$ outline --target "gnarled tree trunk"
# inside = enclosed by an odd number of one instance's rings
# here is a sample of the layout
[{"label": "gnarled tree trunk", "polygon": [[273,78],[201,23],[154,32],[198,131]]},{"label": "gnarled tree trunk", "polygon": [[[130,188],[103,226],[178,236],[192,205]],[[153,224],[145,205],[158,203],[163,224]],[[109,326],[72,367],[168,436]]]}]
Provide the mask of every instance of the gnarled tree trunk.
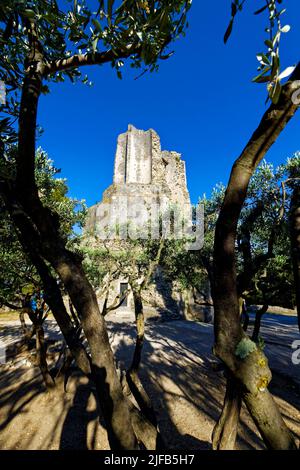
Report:
[{"label": "gnarled tree trunk", "polygon": [[[234,450],[235,448],[241,409],[242,397],[241,389],[238,382],[227,368],[226,373],[227,378],[226,383],[226,390],[221,414],[213,430],[212,437],[212,446],[213,450]],[[239,298],[240,314],[241,314],[246,310],[245,303],[242,298]],[[247,321],[245,321],[243,325],[243,330],[246,331],[248,326]],[[249,322],[249,314],[247,318]]]},{"label": "gnarled tree trunk", "polygon": [[[128,404],[123,394],[108,336],[104,320],[100,313],[96,296],[84,273],[80,259],[65,248],[65,242],[60,235],[58,218],[41,204],[35,181],[35,139],[37,110],[44,70],[44,58],[38,41],[34,23],[30,22],[29,47],[30,51],[26,66],[26,74],[23,86],[19,120],[19,130],[16,183],[7,188],[5,198],[19,233],[21,242],[41,276],[45,293],[45,299],[53,312],[76,359],[83,361],[86,372],[90,371],[95,382],[100,404],[106,423],[109,441],[112,449],[137,449],[137,441],[132,426]],[[74,328],[63,304],[60,292],[55,280],[50,276],[47,261],[60,277],[81,320],[83,329],[91,350],[91,364],[83,348],[79,346],[74,335]]]},{"label": "gnarled tree trunk", "polygon": [[237,347],[246,337],[240,323],[239,298],[237,284],[236,263],[235,254],[237,234],[237,226],[241,210],[245,200],[250,179],[257,166],[280,134],[289,120],[297,110],[297,106],[292,103],[292,95],[298,86],[297,81],[300,77],[300,65],[298,65],[289,82],[284,86],[278,104],[272,104],[263,117],[260,124],[242,153],[233,166],[222,206],[216,226],[214,250],[214,285],[213,294],[214,298],[215,320],[214,326],[215,334],[215,353],[225,364],[234,378],[238,381],[242,391],[242,397],[263,438],[267,447],[274,449],[290,449],[295,448],[295,443],[279,412],[276,404],[267,389],[271,376],[266,359],[261,350],[257,348],[243,357],[238,356]]},{"label": "gnarled tree trunk", "polygon": [[144,388],[141,382],[138,374],[141,361],[142,352],[144,341],[145,325],[143,307],[141,293],[137,290],[133,289],[134,306],[136,323],[136,343],[131,365],[127,372],[127,378],[128,384],[132,393],[146,418],[156,427],[157,423],[156,416],[149,397]]},{"label": "gnarled tree trunk", "polygon": [[[123,394],[107,332],[104,319],[100,312],[95,294],[85,275],[79,259],[63,247],[61,239],[53,236],[53,232],[47,235],[41,231],[38,237],[27,220],[32,217],[32,212],[24,219],[22,215],[15,214],[12,208],[12,214],[20,233],[20,239],[30,256],[32,261],[35,265],[44,285],[45,299],[52,311],[63,333],[67,343],[79,367],[92,378],[95,384],[101,408],[106,424],[110,445],[113,450],[128,449],[137,449],[137,441],[132,425],[129,406]],[[91,353],[91,362],[85,350],[78,338],[77,332],[73,325],[64,305],[59,288],[56,281],[50,273],[45,259],[51,264],[60,277],[81,320],[81,324],[89,345]]]},{"label": "gnarled tree trunk", "polygon": [[45,384],[47,389],[51,389],[56,385],[49,371],[47,361],[47,349],[46,347],[43,328],[41,324],[37,324],[35,327],[36,341],[36,364],[40,369]]},{"label": "gnarled tree trunk", "polygon": [[267,312],[268,308],[268,304],[264,304],[256,313],[255,317],[255,321],[252,336],[252,340],[255,342],[259,341],[258,340],[260,331],[262,316]]},{"label": "gnarled tree trunk", "polygon": [[237,436],[241,405],[241,393],[239,383],[228,373],[225,396],[222,411],[219,419],[213,430],[212,441],[212,446],[213,450],[234,450]]},{"label": "gnarled tree trunk", "polygon": [[294,185],[295,184],[292,195],[290,211],[290,227],[291,249],[291,254],[293,266],[294,282],[296,297],[296,301],[298,317],[298,326],[300,332],[300,183],[295,181]]}]

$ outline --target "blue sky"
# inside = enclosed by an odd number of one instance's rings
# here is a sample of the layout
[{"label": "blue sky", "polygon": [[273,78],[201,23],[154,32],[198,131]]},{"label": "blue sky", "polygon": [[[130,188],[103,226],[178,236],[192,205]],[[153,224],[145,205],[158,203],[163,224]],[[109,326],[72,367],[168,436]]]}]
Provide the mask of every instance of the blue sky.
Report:
[{"label": "blue sky", "polygon": [[[238,16],[232,35],[227,45],[223,45],[223,36],[228,23],[230,11],[230,1],[204,2],[200,0],[194,0],[189,16],[190,25],[186,37],[179,40],[172,47],[176,53],[168,60],[161,62],[159,73],[147,74],[135,81],[136,71],[124,69],[124,80],[119,80],[109,65],[85,68],[86,72],[94,83],[93,87],[69,83],[52,85],[51,95],[42,96],[39,111],[39,123],[45,130],[38,143],[46,150],[57,166],[62,169],[62,175],[68,179],[71,196],[86,199],[87,204],[91,205],[100,200],[102,193],[112,182],[114,157],[117,135],[126,130],[129,123],[141,129],[154,128],[160,136],[163,149],[179,151],[186,162],[188,185],[193,203],[204,193],[210,194],[212,187],[219,182],[227,183],[232,163],[242,150],[258,123],[265,109],[266,90],[264,85],[253,84],[251,80],[256,74],[257,62],[256,53],[263,51],[265,16],[253,16],[253,11],[264,3],[249,0],[244,12]],[[287,11],[284,22],[292,26],[291,32],[283,36],[281,50],[282,68],[299,62],[300,26],[299,0],[285,0]],[[266,157],[275,164],[279,164],[300,148],[299,134],[300,116],[298,112]]]}]

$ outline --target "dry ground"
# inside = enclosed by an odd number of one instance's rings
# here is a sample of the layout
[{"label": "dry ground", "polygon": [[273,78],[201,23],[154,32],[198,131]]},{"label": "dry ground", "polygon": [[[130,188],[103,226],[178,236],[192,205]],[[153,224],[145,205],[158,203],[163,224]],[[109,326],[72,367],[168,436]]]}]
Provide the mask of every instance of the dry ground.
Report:
[{"label": "dry ground", "polygon": [[[141,378],[153,401],[158,417],[160,429],[168,447],[172,449],[192,450],[210,449],[212,429],[221,409],[225,382],[222,373],[214,371],[215,360],[211,354],[212,338],[212,329],[210,325],[198,324],[192,322],[174,321],[167,323],[148,324],[147,329],[147,340],[144,351]],[[68,384],[67,392],[63,392],[63,383],[58,383],[58,393],[50,395],[45,391],[38,371],[29,362],[22,362],[0,366],[0,449],[109,449],[103,422],[99,422],[96,401],[92,390],[86,379],[75,371]],[[280,373],[275,373],[271,389],[287,423],[298,440],[300,437],[300,389],[298,383]],[[111,339],[119,366],[126,367],[129,363],[134,343],[134,325],[117,324],[109,323],[109,330]],[[238,442],[238,449],[262,449],[263,445],[247,412],[243,409]]]}]

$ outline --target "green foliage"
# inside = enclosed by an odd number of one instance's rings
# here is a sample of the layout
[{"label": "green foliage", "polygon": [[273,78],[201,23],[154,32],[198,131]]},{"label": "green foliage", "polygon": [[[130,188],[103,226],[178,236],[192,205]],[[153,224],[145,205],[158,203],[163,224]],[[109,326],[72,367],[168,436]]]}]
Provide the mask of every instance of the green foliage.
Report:
[{"label": "green foliage", "polygon": [[107,255],[107,251],[103,248],[92,247],[87,244],[82,244],[81,249],[84,257],[83,264],[86,273],[91,283],[95,289],[98,289],[101,285],[107,273],[111,271],[113,267],[109,262]]},{"label": "green foliage", "polygon": [[[0,105],[0,112],[5,113],[0,123],[1,140],[7,144],[16,141],[17,137],[14,131],[14,119],[18,117],[20,102],[20,90],[23,83],[29,51],[30,28],[34,24],[39,49],[43,56],[41,60],[45,66],[76,56],[88,56],[91,60],[100,52],[110,51],[110,62],[120,78],[126,57],[132,67],[137,68],[144,66],[151,72],[157,70],[159,61],[168,58],[171,53],[166,49],[170,43],[185,33],[187,25],[187,13],[191,6],[191,0],[150,0],[140,1],[136,0],[110,1],[100,0],[96,2],[81,0],[35,0],[1,0],[0,7],[0,80],[5,83],[7,100],[6,105]],[[50,69],[45,78],[48,82],[43,84],[41,92],[46,94],[50,91],[49,82],[59,83],[68,78],[73,82],[80,80],[85,84],[92,85],[86,74],[82,75],[76,60],[73,66],[64,70]]]},{"label": "green foliage", "polygon": [[211,198],[209,198],[205,195],[199,199],[199,204],[202,204],[204,208],[204,227],[205,231],[204,242],[202,252],[207,258],[211,258],[212,254],[212,249],[214,242],[214,232],[215,226],[217,221],[220,208],[221,208],[226,188],[222,183],[218,183],[212,190]]},{"label": "green foliage", "polygon": [[265,346],[265,342],[263,338],[260,336],[258,336],[258,340],[257,345],[260,350],[264,350]]},{"label": "green foliage", "polygon": [[293,178],[300,176],[300,154],[296,153],[293,158],[289,158],[286,163],[276,168],[264,161],[253,177],[251,181],[247,200],[240,223],[240,227],[254,205],[259,201],[263,206],[263,211],[253,225],[251,232],[251,243],[253,256],[259,256],[268,251],[271,232],[275,230],[275,238],[272,255],[261,267],[257,272],[247,294],[248,302],[261,304],[266,301],[271,305],[276,305],[293,308],[295,304],[295,298],[289,238],[289,211],[292,187],[294,183]]},{"label": "green foliage", "polygon": [[[280,62],[280,42],[282,35],[287,33],[291,30],[289,25],[282,24],[282,16],[287,10],[281,7],[285,0],[266,0],[262,7],[255,11],[255,15],[267,14],[267,24],[265,31],[267,36],[264,42],[264,52],[258,52],[256,56],[259,63],[258,70],[258,75],[253,78],[253,82],[260,83],[267,83],[268,95],[273,103],[277,103],[279,99],[281,91],[281,81],[290,76],[293,72],[296,66],[289,66],[282,72]],[[246,0],[235,0],[231,2],[231,18],[224,37],[225,44],[231,35],[235,18],[238,12],[242,10]]]},{"label": "green foliage", "polygon": [[[293,277],[289,238],[289,209],[292,189],[300,175],[300,153],[296,153],[292,158],[287,159],[286,163],[275,168],[272,164],[263,161],[254,174],[250,182],[246,200],[239,220],[236,250],[238,277],[244,271],[243,245],[249,238],[252,259],[257,260],[258,268],[254,273],[251,281],[243,295],[248,304],[262,304],[266,302],[270,304],[289,308],[293,308],[295,304],[295,295],[293,285]],[[204,197],[200,202],[204,204],[205,210],[205,234],[203,254],[208,258],[212,258],[215,225],[224,195],[225,187],[220,184],[215,187],[210,198]],[[255,209],[261,207],[258,214],[250,224],[251,215]],[[272,247],[270,247],[270,240],[275,231]],[[272,248],[272,253],[267,257],[269,249]]]},{"label": "green foliage", "polygon": [[161,265],[164,271],[165,276],[172,280],[176,280],[179,289],[183,291],[194,288],[198,290],[202,288],[207,282],[206,272],[203,267],[199,250],[192,250],[190,251],[186,249],[186,240],[182,239],[177,240],[167,240],[162,253],[161,261]]},{"label": "green foliage", "polygon": [[[18,301],[25,295],[41,289],[41,282],[34,267],[20,245],[19,241],[11,220],[5,209],[3,201],[0,196],[0,301]],[[77,236],[74,232],[74,227],[79,227],[83,224],[86,211],[84,202],[68,197],[68,188],[66,180],[56,177],[60,172],[42,149],[38,149],[36,156],[36,179],[41,199],[44,205],[57,213],[60,220],[60,231],[71,247],[75,242]],[[15,149],[13,146],[5,160],[0,160],[0,177],[5,173],[6,179],[13,180],[15,171],[14,159]]]},{"label": "green foliage", "polygon": [[[169,234],[165,238],[161,232],[161,238],[155,239],[151,238],[151,232],[149,227],[146,223],[146,226],[137,227],[134,231],[137,236],[133,239],[129,237],[125,239],[116,237],[112,240],[104,241],[88,234],[83,239],[80,247],[84,256],[84,266],[88,276],[94,288],[102,287],[109,277],[111,281],[121,276],[125,278],[130,279],[134,282],[145,277],[152,262],[156,265],[151,274],[149,282],[154,280],[157,263],[163,270],[165,279],[172,281],[176,279],[178,287],[184,290],[188,288],[194,287],[198,289],[205,281],[205,273],[200,264],[199,251],[187,251],[187,243],[191,241],[188,238],[176,239]],[[159,264],[155,261],[159,252]]]},{"label": "green foliage", "polygon": [[114,240],[110,242],[105,242],[99,238],[92,239],[88,238],[83,238],[80,248],[84,256],[84,260],[83,264],[88,277],[94,288],[98,289],[103,286],[106,281],[109,283],[121,276],[130,279],[135,282],[144,277],[148,271],[150,263],[155,257],[159,248],[159,240],[139,239]]},{"label": "green foliage", "polygon": [[68,192],[69,190],[66,179],[56,177],[60,174],[60,170],[55,167],[52,160],[48,156],[40,147],[37,151],[35,172],[37,185],[39,189],[40,198],[44,205],[48,207],[59,216],[60,222],[60,228],[62,235],[66,238],[74,237],[74,225],[79,229],[82,228],[86,214],[86,207],[84,201],[69,197]]}]

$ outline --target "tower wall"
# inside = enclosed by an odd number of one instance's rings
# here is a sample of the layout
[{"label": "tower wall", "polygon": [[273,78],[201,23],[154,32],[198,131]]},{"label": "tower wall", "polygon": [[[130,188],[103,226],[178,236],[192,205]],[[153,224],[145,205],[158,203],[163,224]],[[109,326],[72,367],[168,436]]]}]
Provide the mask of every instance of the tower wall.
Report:
[{"label": "tower wall", "polygon": [[[171,151],[162,151],[159,135],[152,129],[147,131],[139,130],[129,124],[128,131],[118,136],[115,158],[113,184],[106,189],[100,203],[90,209],[85,228],[90,232],[96,228],[97,221],[116,221],[120,213],[124,216],[125,212],[121,206],[127,199],[127,214],[137,213],[135,222],[139,223],[139,214],[143,205],[148,208],[153,204],[159,204],[161,212],[165,211],[170,204],[177,204],[180,208],[181,213],[185,213],[189,218],[190,200],[186,179],[185,163],[179,153]],[[110,204],[109,215],[103,203]]]},{"label": "tower wall", "polygon": [[125,182],[128,184],[133,183],[150,184],[152,180],[152,145],[151,133],[135,129],[133,126],[129,126],[127,134],[126,168],[126,178]]}]

